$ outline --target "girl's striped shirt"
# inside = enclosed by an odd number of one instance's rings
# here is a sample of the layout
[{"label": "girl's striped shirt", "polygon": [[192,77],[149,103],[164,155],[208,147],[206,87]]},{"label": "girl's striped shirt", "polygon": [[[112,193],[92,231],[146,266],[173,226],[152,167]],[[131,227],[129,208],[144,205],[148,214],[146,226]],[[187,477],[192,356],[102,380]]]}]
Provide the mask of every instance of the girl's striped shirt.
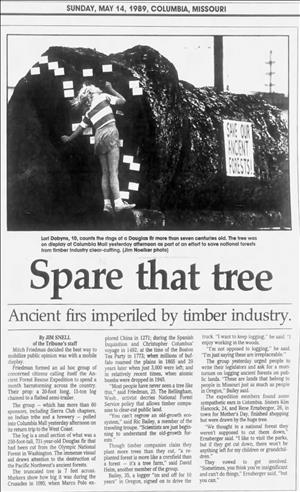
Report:
[{"label": "girl's striped shirt", "polygon": [[101,93],[94,96],[91,107],[84,115],[80,124],[82,128],[93,126],[95,130],[115,121],[114,115],[110,104],[115,104],[118,98],[114,96],[105,93]]}]

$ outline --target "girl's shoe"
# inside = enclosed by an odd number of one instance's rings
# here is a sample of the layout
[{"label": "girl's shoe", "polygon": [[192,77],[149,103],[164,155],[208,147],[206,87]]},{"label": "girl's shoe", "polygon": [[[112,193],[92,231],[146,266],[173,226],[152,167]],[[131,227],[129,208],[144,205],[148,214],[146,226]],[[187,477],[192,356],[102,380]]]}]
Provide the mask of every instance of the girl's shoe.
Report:
[{"label": "girl's shoe", "polygon": [[128,202],[124,201],[123,201],[119,204],[115,204],[115,212],[120,212],[124,210],[129,210],[135,207],[137,205],[135,204],[129,204]]}]

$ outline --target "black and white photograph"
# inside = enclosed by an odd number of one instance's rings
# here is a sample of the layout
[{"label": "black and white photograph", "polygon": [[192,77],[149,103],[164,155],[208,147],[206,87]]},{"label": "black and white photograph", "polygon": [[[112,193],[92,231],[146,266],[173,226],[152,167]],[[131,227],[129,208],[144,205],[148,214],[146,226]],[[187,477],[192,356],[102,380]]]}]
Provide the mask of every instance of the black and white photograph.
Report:
[{"label": "black and white photograph", "polygon": [[12,231],[71,230],[290,230],[291,226],[288,129],[289,79],[288,74],[289,36],[271,35],[135,36],[27,35],[8,35],[7,44],[8,71],[7,156],[7,228]]},{"label": "black and white photograph", "polygon": [[299,374],[299,259],[299,178],[299,54],[300,16],[299,1],[197,0],[2,0],[1,27],[1,220],[1,491],[6,492],[283,492],[299,490],[300,451],[299,430],[300,387]]}]

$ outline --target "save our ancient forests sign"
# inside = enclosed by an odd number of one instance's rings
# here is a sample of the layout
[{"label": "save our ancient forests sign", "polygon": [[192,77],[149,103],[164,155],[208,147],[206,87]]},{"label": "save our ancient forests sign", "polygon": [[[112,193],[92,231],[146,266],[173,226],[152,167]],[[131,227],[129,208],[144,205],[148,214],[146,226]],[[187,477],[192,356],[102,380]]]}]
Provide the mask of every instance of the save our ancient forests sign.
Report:
[{"label": "save our ancient forests sign", "polygon": [[223,129],[225,150],[226,172],[227,176],[236,177],[255,177],[254,168],[253,149],[252,126],[250,122],[230,120],[223,120]]}]

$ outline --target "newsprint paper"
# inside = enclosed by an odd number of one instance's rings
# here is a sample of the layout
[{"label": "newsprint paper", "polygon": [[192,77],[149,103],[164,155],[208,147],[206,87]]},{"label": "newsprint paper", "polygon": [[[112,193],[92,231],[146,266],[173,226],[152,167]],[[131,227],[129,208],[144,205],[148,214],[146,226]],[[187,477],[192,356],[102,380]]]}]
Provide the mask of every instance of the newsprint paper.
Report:
[{"label": "newsprint paper", "polygon": [[294,1],[154,1],[150,0],[2,1],[1,69],[2,350],[2,491],[112,492],[297,490],[299,321],[299,126],[299,3]]}]

